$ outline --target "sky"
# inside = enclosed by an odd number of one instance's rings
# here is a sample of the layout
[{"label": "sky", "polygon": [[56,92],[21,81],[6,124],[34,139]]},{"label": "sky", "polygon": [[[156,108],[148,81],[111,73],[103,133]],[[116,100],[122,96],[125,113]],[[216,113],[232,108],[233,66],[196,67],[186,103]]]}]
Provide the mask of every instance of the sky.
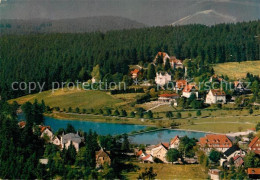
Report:
[{"label": "sky", "polygon": [[170,24],[186,16],[192,15],[197,12],[213,9],[221,13],[227,13],[232,16],[239,16],[239,18],[252,19],[260,18],[260,2],[257,0],[0,0],[0,19],[33,19],[37,18],[56,19],[64,19],[81,17],[100,16],[118,16],[127,18],[149,25],[161,25]]}]

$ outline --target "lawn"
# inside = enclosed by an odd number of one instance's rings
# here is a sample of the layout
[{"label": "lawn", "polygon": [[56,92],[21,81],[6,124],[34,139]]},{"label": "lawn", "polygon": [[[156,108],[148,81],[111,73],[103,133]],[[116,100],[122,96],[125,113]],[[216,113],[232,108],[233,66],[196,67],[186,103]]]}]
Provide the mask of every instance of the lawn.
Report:
[{"label": "lawn", "polygon": [[117,107],[120,107],[129,103],[133,101],[134,97],[138,94],[122,95],[110,95],[109,92],[101,91],[87,90],[62,90],[61,89],[52,93],[52,91],[45,91],[41,93],[24,96],[16,99],[10,100],[9,102],[17,101],[19,104],[23,104],[28,101],[32,102],[36,99],[39,101],[44,100],[46,105],[52,107],[69,108],[69,107],[76,108],[76,107],[89,109],[92,108]]},{"label": "lawn", "polygon": [[199,165],[181,165],[161,164],[149,164],[137,163],[133,163],[141,168],[140,169],[140,170],[136,172],[132,172],[125,174],[128,179],[137,179],[138,176],[140,172],[141,172],[146,168],[153,167],[155,173],[157,173],[156,179],[162,179],[160,180],[169,179],[207,179],[208,175],[205,172],[204,168],[203,168]]},{"label": "lawn", "polygon": [[260,66],[260,61],[244,61],[244,62],[237,63],[239,62],[231,62],[218,64],[214,66],[214,70],[217,75],[226,75],[230,78],[233,79],[237,79],[244,78],[248,72],[255,75],[260,75],[260,70],[259,72]]}]

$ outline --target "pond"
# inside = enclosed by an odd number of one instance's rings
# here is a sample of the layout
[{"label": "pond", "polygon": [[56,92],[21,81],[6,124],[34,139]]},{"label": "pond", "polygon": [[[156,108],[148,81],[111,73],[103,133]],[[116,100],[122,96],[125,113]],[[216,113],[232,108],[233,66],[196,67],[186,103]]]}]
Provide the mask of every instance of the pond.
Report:
[{"label": "pond", "polygon": [[[82,130],[86,132],[87,132],[91,129],[101,135],[107,135],[109,134],[114,135],[118,134],[129,133],[133,131],[138,131],[146,128],[147,126],[142,125],[120,124],[111,123],[95,122],[75,120],[62,120],[50,117],[45,117],[45,125],[50,126],[54,132],[61,128],[66,128],[67,124],[71,124],[76,130]],[[183,136],[187,135],[189,137],[193,138],[193,137],[198,139],[201,137],[205,136],[206,133],[200,132],[196,132],[181,130],[170,130],[167,129],[163,130],[144,133],[128,137],[132,143],[141,144],[156,144],[160,142],[169,142],[172,138],[176,136],[176,135]],[[20,120],[24,119],[23,115],[18,115],[18,119]]]}]

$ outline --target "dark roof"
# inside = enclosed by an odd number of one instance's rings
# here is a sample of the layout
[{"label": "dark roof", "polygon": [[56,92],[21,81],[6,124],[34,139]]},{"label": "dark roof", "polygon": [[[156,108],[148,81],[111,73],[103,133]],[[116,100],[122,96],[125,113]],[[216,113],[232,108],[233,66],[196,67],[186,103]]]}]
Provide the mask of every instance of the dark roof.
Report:
[{"label": "dark roof", "polygon": [[237,146],[235,145],[233,146],[224,152],[224,155],[227,157],[231,155],[233,153],[238,150],[239,150],[241,149]]}]

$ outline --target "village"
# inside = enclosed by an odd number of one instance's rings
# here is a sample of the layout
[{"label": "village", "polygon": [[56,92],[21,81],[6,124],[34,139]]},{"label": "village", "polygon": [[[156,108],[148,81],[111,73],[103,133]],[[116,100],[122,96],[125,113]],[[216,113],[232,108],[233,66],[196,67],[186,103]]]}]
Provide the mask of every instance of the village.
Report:
[{"label": "village", "polygon": [[[192,138],[176,136],[172,138],[169,142],[160,142],[159,144],[151,145],[133,145],[126,154],[132,157],[132,161],[136,161],[140,163],[151,164],[162,164],[160,163],[169,164],[200,164],[206,168],[208,172],[209,178],[214,180],[223,179],[223,175],[228,176],[223,172],[228,172],[232,169],[243,169],[245,174],[247,174],[248,178],[259,178],[260,176],[259,160],[260,150],[260,141],[259,134],[256,134],[256,129],[251,129],[247,135],[231,136],[224,134],[206,134],[205,137],[201,137],[199,140]],[[76,133],[58,134],[53,132],[50,126],[39,125],[34,128],[33,132],[40,131],[40,136],[47,144],[50,143],[56,145],[60,150],[65,149],[69,149],[72,145],[78,153],[84,145],[84,136],[77,131]],[[95,152],[96,168],[102,170],[105,165],[110,165],[112,160],[111,158],[110,151],[106,151],[104,148],[100,147],[100,150]],[[20,129],[25,128],[26,124],[25,120],[18,123]],[[47,165],[48,163],[48,159],[44,158],[40,159],[40,163]]]},{"label": "village", "polygon": [[[248,108],[249,112],[254,108],[258,107],[258,103],[250,103],[249,100],[253,98],[258,90],[249,88],[245,79],[230,80],[226,77],[214,74],[213,70],[208,67],[201,71],[199,76],[203,76],[202,85],[195,80],[197,75],[191,73],[192,65],[190,60],[183,61],[171,56],[164,52],[158,52],[153,62],[143,67],[140,65],[136,65],[131,68],[128,77],[131,78],[129,90],[130,93],[143,92],[147,92],[151,94],[151,89],[154,89],[157,97],[148,96],[144,96],[140,98],[141,105],[149,104],[150,108],[143,113],[147,114],[158,107],[167,105],[175,108],[192,109],[196,109],[198,117],[202,109],[212,107],[220,109],[229,104],[239,109]],[[199,164],[206,169],[209,178],[215,180],[232,177],[232,173],[236,173],[240,172],[242,177],[255,178],[260,178],[259,157],[260,153],[259,122],[255,128],[249,129],[245,132],[232,133],[228,134],[206,132],[205,136],[198,139],[177,135],[173,137],[167,142],[161,142],[158,144],[131,144],[129,150],[122,153],[130,157],[130,162],[135,162],[148,165],[159,164],[180,165],[186,165]],[[40,131],[39,137],[43,139],[45,143],[57,146],[60,150],[67,149],[73,146],[78,154],[85,143],[83,132],[71,132],[67,133],[63,131],[54,132],[50,126],[38,125],[32,131]],[[99,145],[100,150],[95,152],[96,167],[99,171],[103,171],[104,166],[110,166],[113,159],[111,155],[111,151]],[[91,83],[97,83],[100,78],[93,74]],[[49,160],[48,158],[41,158],[40,163],[47,165]],[[18,123],[20,128],[24,128],[26,124],[25,120]],[[111,93],[123,93],[127,90],[111,90]],[[170,120],[173,116],[170,111],[165,114]],[[115,110],[112,116],[118,116],[121,114]],[[128,111],[121,111],[127,116]],[[148,118],[153,119],[153,114]],[[139,112],[133,112],[134,115]],[[140,118],[142,122],[144,118]],[[80,109],[76,114],[80,112]]]}]

